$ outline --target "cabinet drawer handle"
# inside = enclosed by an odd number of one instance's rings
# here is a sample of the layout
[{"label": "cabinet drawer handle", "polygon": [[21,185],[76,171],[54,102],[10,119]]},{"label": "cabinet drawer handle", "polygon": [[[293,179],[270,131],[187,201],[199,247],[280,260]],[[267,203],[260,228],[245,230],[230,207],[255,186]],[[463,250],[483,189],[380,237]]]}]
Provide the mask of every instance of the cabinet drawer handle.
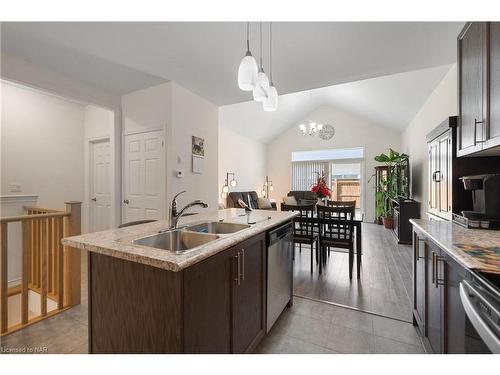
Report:
[{"label": "cabinet drawer handle", "polygon": [[483,143],[486,141],[482,140],[477,140],[477,125],[480,124],[484,124],[484,120],[479,120],[475,119],[474,122],[474,145],[476,145],[476,143]]},{"label": "cabinet drawer handle", "polygon": [[[435,174],[434,179],[435,182],[441,182],[440,173],[439,169],[438,171],[435,171],[434,174]],[[439,180],[438,180],[436,176],[439,176]]]},{"label": "cabinet drawer handle", "polygon": [[241,261],[242,265],[241,268],[242,273],[241,274],[241,280],[244,281],[245,279],[245,249],[242,249],[241,254]]},{"label": "cabinet drawer handle", "polygon": [[434,284],[437,289],[436,278],[436,255],[434,251],[432,253],[432,284]]},{"label": "cabinet drawer handle", "polygon": [[233,257],[236,258],[236,264],[237,262],[236,269],[236,276],[234,279],[235,283],[236,281],[238,286],[241,284],[240,275],[240,254],[238,251],[238,254]]}]

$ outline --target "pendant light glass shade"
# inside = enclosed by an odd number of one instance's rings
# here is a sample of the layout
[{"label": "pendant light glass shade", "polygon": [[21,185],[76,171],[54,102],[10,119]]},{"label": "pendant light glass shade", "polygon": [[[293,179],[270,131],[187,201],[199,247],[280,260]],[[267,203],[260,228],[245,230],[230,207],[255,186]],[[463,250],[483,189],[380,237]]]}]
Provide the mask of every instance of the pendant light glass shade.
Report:
[{"label": "pendant light glass shade", "polygon": [[258,102],[264,102],[266,99],[268,94],[269,86],[269,80],[267,76],[264,72],[262,68],[261,68],[258,73],[257,77],[253,91],[253,99]]},{"label": "pendant light glass shade", "polygon": [[238,71],[238,85],[241,90],[246,91],[251,91],[254,89],[257,78],[258,72],[258,67],[257,63],[255,59],[252,55],[250,51],[247,52],[243,59],[241,60]]},{"label": "pendant light glass shade", "polygon": [[268,94],[266,99],[263,103],[263,110],[269,112],[276,111],[278,106],[278,94],[276,89],[272,82],[268,90]]},{"label": "pendant light glass shade", "polygon": [[257,63],[255,59],[250,52],[249,31],[250,25],[248,21],[247,23],[246,44],[247,50],[245,55],[241,61],[239,66],[238,73],[238,85],[241,90],[246,91],[253,91],[257,77],[258,71],[258,67]]}]

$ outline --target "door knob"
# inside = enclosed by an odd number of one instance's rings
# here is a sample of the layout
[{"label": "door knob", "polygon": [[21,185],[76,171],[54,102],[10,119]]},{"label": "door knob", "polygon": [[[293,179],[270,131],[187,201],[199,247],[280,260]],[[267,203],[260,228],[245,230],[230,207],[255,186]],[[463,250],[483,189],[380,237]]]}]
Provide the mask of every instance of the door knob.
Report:
[{"label": "door knob", "polygon": [[129,204],[130,203],[128,199],[124,199],[126,200],[123,200],[124,205],[125,204]]},{"label": "door knob", "polygon": [[96,202],[97,200],[97,198],[95,197],[91,199],[92,201]]}]

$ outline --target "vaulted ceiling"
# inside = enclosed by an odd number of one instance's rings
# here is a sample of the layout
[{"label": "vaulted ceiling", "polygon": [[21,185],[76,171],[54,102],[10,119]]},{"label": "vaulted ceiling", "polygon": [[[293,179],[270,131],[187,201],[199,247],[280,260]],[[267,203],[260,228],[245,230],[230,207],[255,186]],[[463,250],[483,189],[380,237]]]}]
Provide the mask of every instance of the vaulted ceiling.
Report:
[{"label": "vaulted ceiling", "polygon": [[[23,22],[19,23],[2,23],[1,42],[2,52],[61,72],[75,79],[98,86],[114,94],[121,94],[169,80],[173,80],[218,105],[226,105],[250,100],[252,94],[238,90],[236,79],[238,64],[245,52],[245,22],[161,22],[153,23],[107,22],[99,23],[49,22],[43,23]],[[456,37],[464,23],[438,22],[278,22],[273,24],[273,76],[280,95],[348,82],[453,63],[456,59]],[[258,23],[251,23],[251,50],[258,57]],[[268,37],[269,23],[264,23],[264,68],[268,69]]]},{"label": "vaulted ceiling", "polygon": [[219,107],[219,118],[222,125],[241,134],[265,143],[269,142],[291,126],[298,126],[300,121],[304,121],[306,116],[320,106],[334,106],[342,110],[349,112],[366,121],[398,131],[402,132],[421,108],[429,96],[450,69],[450,65],[441,66],[363,80],[295,93],[280,96],[278,110],[274,112],[263,112],[261,104],[252,101]]}]

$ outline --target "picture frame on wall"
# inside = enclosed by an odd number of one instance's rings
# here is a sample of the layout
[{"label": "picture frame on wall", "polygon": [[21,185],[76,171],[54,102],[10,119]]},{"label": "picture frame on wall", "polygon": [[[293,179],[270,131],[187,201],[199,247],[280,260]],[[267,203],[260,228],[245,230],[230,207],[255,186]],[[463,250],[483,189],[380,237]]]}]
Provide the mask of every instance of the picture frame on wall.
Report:
[{"label": "picture frame on wall", "polygon": [[203,158],[205,156],[204,139],[200,137],[194,136],[192,136],[192,155],[195,156]]}]

